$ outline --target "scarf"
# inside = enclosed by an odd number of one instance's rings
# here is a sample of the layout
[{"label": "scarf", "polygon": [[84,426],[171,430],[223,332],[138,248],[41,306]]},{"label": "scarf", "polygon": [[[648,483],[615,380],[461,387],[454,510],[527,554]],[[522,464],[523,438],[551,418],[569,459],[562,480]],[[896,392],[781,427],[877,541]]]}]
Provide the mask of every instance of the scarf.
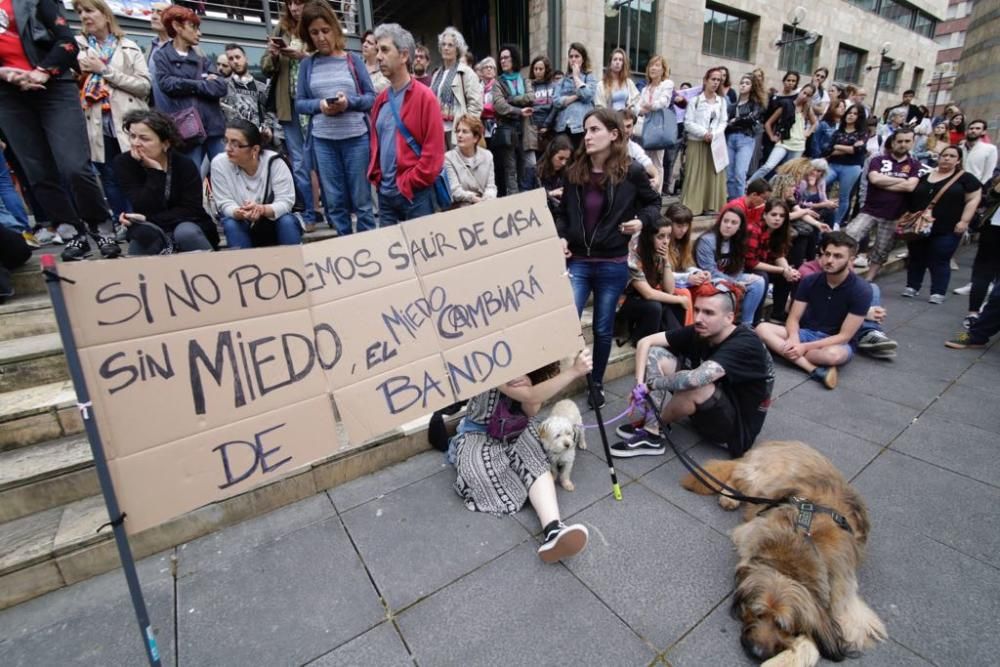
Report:
[{"label": "scarf", "polygon": [[512,92],[512,96],[520,96],[525,94],[524,82],[520,74],[516,72],[510,73],[502,73],[500,76],[507,84],[509,88]]},{"label": "scarf", "polygon": [[[103,112],[110,111],[110,90],[103,75],[97,72],[88,73],[84,80],[81,90],[81,100],[84,108],[88,109],[99,104]],[[110,33],[105,40],[100,44],[94,35],[87,35],[88,48],[94,51],[102,62],[107,65],[112,57],[118,45],[118,38]]]}]

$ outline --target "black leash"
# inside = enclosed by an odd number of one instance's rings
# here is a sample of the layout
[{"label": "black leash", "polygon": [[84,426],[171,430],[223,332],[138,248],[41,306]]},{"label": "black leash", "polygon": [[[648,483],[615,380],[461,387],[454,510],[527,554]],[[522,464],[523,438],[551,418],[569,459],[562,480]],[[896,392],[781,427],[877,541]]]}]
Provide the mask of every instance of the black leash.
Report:
[{"label": "black leash", "polygon": [[840,528],[853,535],[853,530],[845,517],[831,508],[813,503],[806,499],[796,496],[788,496],[776,499],[746,495],[718,479],[706,470],[685,452],[681,451],[669,435],[669,426],[663,423],[660,412],[648,391],[644,396],[656,418],[661,434],[667,441],[678,458],[697,481],[715,493],[739,502],[768,506],[759,513],[762,514],[781,505],[791,505],[797,509],[796,527],[801,527],[807,536],[811,536],[811,526],[814,515],[820,513],[829,515]]}]

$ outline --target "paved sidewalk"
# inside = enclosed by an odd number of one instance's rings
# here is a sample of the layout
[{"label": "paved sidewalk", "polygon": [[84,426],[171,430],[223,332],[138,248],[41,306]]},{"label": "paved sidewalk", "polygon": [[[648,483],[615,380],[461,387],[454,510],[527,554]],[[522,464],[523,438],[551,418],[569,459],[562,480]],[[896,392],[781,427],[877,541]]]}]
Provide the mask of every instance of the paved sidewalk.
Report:
[{"label": "paved sidewalk", "polygon": [[[140,576],[166,665],[325,665],[744,665],[737,624],[728,614],[735,558],[726,532],[738,521],[709,498],[686,493],[677,485],[683,470],[672,454],[619,462],[625,500],[614,502],[596,434],[590,436],[590,449],[578,457],[574,493],[559,492],[565,518],[588,525],[592,542],[582,555],[564,564],[545,566],[535,555],[540,527],[530,510],[504,520],[466,511],[451,487],[455,475],[436,451],[421,454],[401,464],[140,562]],[[899,358],[887,363],[859,357],[842,371],[839,389],[831,392],[779,361],[775,401],[761,438],[802,439],[827,454],[867,498],[873,522],[868,559],[861,569],[861,593],[887,623],[891,639],[851,665],[997,665],[1000,607],[1000,346],[978,351],[951,351],[942,342],[960,326],[967,298],[950,295],[943,306],[899,298],[901,273],[880,280],[889,314],[888,333],[900,343]],[[0,665],[142,665],[144,661],[123,577],[115,571],[0,613]],[[701,460],[720,454],[682,426],[674,428],[675,439]],[[627,377],[610,384],[607,416],[620,413],[631,383]],[[953,287],[967,280],[972,255],[966,248]],[[177,555],[176,579],[171,575],[170,555]]]}]

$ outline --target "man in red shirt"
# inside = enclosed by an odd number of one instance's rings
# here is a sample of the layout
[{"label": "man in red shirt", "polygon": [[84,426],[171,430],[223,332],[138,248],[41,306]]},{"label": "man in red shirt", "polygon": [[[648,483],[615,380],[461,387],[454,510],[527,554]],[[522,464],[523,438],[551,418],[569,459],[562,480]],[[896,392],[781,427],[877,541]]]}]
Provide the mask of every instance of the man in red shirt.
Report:
[{"label": "man in red shirt", "polygon": [[394,23],[378,25],[374,34],[378,47],[377,57],[381,73],[389,79],[390,85],[376,97],[371,114],[371,158],[367,176],[378,190],[380,226],[387,225],[433,213],[432,187],[444,164],[445,145],[442,116],[437,98],[427,86],[415,84],[408,70],[416,47],[411,33]]},{"label": "man in red shirt", "polygon": [[748,227],[748,232],[756,228],[760,228],[765,204],[772,191],[770,184],[765,179],[757,179],[747,185],[746,194],[727,203],[723,210],[730,208],[736,208],[744,214]]}]

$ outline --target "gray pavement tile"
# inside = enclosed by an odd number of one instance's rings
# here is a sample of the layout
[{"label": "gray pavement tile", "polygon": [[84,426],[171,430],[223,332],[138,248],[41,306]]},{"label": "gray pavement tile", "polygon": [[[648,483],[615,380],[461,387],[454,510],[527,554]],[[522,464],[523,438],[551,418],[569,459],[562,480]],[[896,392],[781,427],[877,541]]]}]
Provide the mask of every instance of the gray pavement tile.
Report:
[{"label": "gray pavement tile", "polygon": [[780,405],[770,410],[762,429],[757,439],[758,443],[770,440],[799,440],[808,444],[830,459],[846,478],[850,479],[871,462],[881,449],[869,440],[860,438],[800,416],[788,410],[784,410]]},{"label": "gray pavement tile", "polygon": [[[845,387],[830,391],[816,382],[809,382],[782,396],[776,401],[772,410],[788,411],[813,421],[879,444],[886,444],[903,430],[919,412],[915,409],[857,392]],[[850,363],[841,377],[846,377],[851,370]]]},{"label": "gray pavement tile", "polygon": [[928,307],[906,321],[905,326],[910,329],[916,329],[939,333],[952,333],[951,329],[958,330],[961,326],[962,320],[968,312],[967,308],[968,300],[966,296],[950,295],[944,304],[934,305],[927,303],[928,289],[925,285],[921,296],[916,299]]},{"label": "gray pavement tile", "polygon": [[[536,556],[533,544],[526,543],[403,612],[398,619],[400,629],[418,664],[424,667],[443,665],[483,666],[588,665],[646,666],[655,658],[655,651],[645,643],[583,584],[561,565],[546,565]],[[573,560],[580,561],[594,548],[596,536],[592,533],[589,549]]]},{"label": "gray pavement tile", "polygon": [[633,373],[628,374],[605,384],[606,395],[614,394],[617,398],[629,399],[631,392],[635,385],[635,379]]},{"label": "gray pavement tile", "polygon": [[924,415],[892,443],[892,448],[946,469],[968,476],[990,485],[997,486],[1000,479],[1000,437],[994,432],[988,432],[971,425],[946,419],[939,416]]},{"label": "gray pavement tile", "polygon": [[180,665],[260,665],[299,664],[323,654],[385,619],[385,612],[339,520],[335,518],[307,526],[271,542],[221,559],[177,581],[177,603]]},{"label": "gray pavement tile", "polygon": [[[615,469],[634,479],[638,479],[656,469],[671,460],[675,456],[668,443],[665,454],[654,456],[643,456],[628,458],[614,458]],[[685,422],[673,425],[669,435],[675,444],[684,451],[696,445],[701,437]],[[609,431],[608,435],[611,443],[621,440],[613,431]]]},{"label": "gray pavement tile", "polygon": [[[7,667],[32,667],[38,665],[98,665],[112,667],[148,664],[123,572],[117,569],[100,576],[48,594],[0,612],[0,665]],[[169,565],[169,552],[139,561],[137,569],[150,622],[155,634],[162,662],[166,665],[174,665],[174,587]]]},{"label": "gray pavement tile", "polygon": [[414,663],[391,622],[386,621],[347,643],[309,663],[308,667],[358,667],[362,666],[393,667],[413,667]]},{"label": "gray pavement tile", "polygon": [[772,398],[776,398],[792,390],[807,381],[808,377],[804,372],[790,364],[779,359],[775,359],[775,383],[772,392]]},{"label": "gray pavement tile", "polygon": [[[600,443],[592,440],[587,451],[578,451],[571,478],[575,485],[575,489],[572,493],[563,489],[556,482],[556,490],[562,518],[567,521],[576,513],[600,499],[612,493],[611,481],[607,465],[604,461]],[[513,516],[530,532],[535,535],[540,534],[542,528],[529,502],[523,509]],[[630,479],[619,473],[619,485],[625,485]]]},{"label": "gray pavement tile", "polygon": [[995,664],[1000,650],[1000,635],[996,631],[996,620],[1000,614],[1000,579],[995,568],[961,554],[939,542],[933,530],[928,536],[917,535],[900,524],[883,521],[876,515],[879,522],[869,541],[868,561],[861,568],[860,587],[862,594],[887,625],[890,637],[938,665],[980,665]]},{"label": "gray pavement tile", "polygon": [[639,635],[661,650],[674,642],[730,592],[735,556],[727,538],[716,532],[638,484],[631,484],[622,503],[606,498],[573,518],[587,526],[592,536],[587,550],[566,564],[572,572]]},{"label": "gray pavement tile", "polygon": [[874,534],[891,527],[905,527],[918,534],[925,535],[970,556],[1000,567],[1000,514],[996,509],[1000,504],[1000,488],[990,486],[888,449],[854,480],[854,486],[868,502]]},{"label": "gray pavement tile", "polygon": [[991,432],[995,434],[1000,434],[1000,411],[994,409],[999,392],[995,391],[985,395],[982,390],[959,384],[954,384],[925,412],[925,417],[942,418],[957,422],[970,424]]},{"label": "gray pavement tile", "polygon": [[987,393],[994,397],[1000,395],[1000,355],[993,357],[981,357],[966,370],[958,379],[958,383]]},{"label": "gray pavement tile", "polygon": [[178,547],[178,575],[182,577],[242,552],[251,551],[263,545],[277,540],[306,526],[327,520],[336,516],[336,512],[328,497],[322,493],[240,523],[230,526]]},{"label": "gray pavement tile", "polygon": [[516,545],[529,539],[529,533],[511,517],[500,518],[467,510],[453,488],[455,473],[451,468],[341,514],[343,519],[379,591],[391,609],[398,610],[479,567]]},{"label": "gray pavement tile", "polygon": [[921,410],[927,407],[950,384],[949,380],[932,378],[922,373],[915,373],[893,367],[895,362],[861,357],[852,361],[849,366],[849,372],[845,372],[841,377],[838,390],[846,389],[881,398],[896,403]]},{"label": "gray pavement tile", "polygon": [[[711,665],[725,665],[729,667],[749,667],[760,663],[745,656],[740,645],[740,624],[729,615],[731,597],[726,600],[679,642],[668,650],[665,657],[672,667],[679,667]],[[891,639],[871,648],[859,658],[840,664],[859,665],[867,667],[896,667],[900,665],[919,666],[931,664]],[[822,659],[819,664],[826,666],[837,664]]]},{"label": "gray pavement tile", "polygon": [[378,497],[435,474],[448,467],[443,452],[434,450],[418,454],[402,462],[356,479],[331,489],[327,493],[339,511],[344,512]]}]

